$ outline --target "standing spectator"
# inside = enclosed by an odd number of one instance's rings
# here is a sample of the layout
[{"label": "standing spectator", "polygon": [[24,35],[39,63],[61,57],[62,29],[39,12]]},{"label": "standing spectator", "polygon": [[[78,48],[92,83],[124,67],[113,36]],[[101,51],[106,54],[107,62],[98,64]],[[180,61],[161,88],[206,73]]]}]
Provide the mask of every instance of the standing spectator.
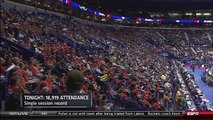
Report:
[{"label": "standing spectator", "polygon": [[68,75],[66,82],[66,89],[68,93],[83,93],[82,88],[82,87],[84,83],[84,77],[83,73],[77,70],[72,70]]},{"label": "standing spectator", "polygon": [[186,110],[187,108],[187,104],[186,97],[183,95],[181,95],[180,102],[181,108],[182,110]]},{"label": "standing spectator", "polygon": [[7,97],[6,106],[5,110],[11,111],[12,110],[21,110],[20,105],[20,95],[24,92],[21,90],[22,89],[18,87],[18,78],[16,77],[12,77],[10,81],[10,83],[8,87],[7,93]]},{"label": "standing spectator", "polygon": [[193,72],[195,72],[195,65],[194,62],[191,66]]},{"label": "standing spectator", "polygon": [[164,106],[168,111],[169,105],[169,96],[167,92],[163,97],[164,105]]}]

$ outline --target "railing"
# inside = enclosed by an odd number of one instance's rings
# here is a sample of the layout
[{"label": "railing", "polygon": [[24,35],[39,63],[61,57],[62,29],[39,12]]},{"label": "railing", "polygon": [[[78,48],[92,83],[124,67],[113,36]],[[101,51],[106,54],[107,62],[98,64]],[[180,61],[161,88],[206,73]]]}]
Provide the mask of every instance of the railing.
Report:
[{"label": "railing", "polygon": [[187,105],[189,110],[196,110],[197,108],[194,103],[194,101],[190,92],[191,92],[189,89],[189,88],[186,83],[186,82],[182,77],[181,72],[178,68],[177,64],[174,60],[173,63],[173,64],[176,69],[176,73],[178,77],[178,79],[181,84],[181,86],[186,86],[182,88],[185,90],[182,90],[186,93],[184,94],[188,96],[186,96],[187,100]]}]

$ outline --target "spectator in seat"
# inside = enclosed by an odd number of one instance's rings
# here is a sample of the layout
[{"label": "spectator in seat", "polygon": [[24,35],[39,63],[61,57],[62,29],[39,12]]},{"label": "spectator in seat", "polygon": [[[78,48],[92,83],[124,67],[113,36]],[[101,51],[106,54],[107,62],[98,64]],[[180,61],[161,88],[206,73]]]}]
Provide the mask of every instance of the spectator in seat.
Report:
[{"label": "spectator in seat", "polygon": [[36,93],[41,94],[42,94],[42,92],[43,88],[47,86],[45,82],[40,82],[40,84],[38,86]]},{"label": "spectator in seat", "polygon": [[48,78],[48,76],[46,74],[41,78],[40,83],[41,84],[45,84],[46,86],[44,87],[48,87],[49,90],[52,90],[52,84]]},{"label": "spectator in seat", "polygon": [[26,81],[25,81],[23,76],[22,73],[21,68],[19,67],[15,67],[14,69],[14,73],[13,71],[12,77],[17,77],[18,79],[17,83],[18,81],[18,86],[25,92],[23,93],[27,93],[28,92],[26,88],[25,90],[25,87]]},{"label": "spectator in seat", "polygon": [[25,82],[28,82],[29,80],[29,76],[26,71],[26,67],[25,67],[24,63],[20,63],[19,65],[22,76],[24,78]]},{"label": "spectator in seat", "polygon": [[29,63],[29,68],[28,68],[32,73],[33,76],[38,76],[39,71],[37,66],[35,65],[33,60],[32,59]]},{"label": "spectator in seat", "polygon": [[208,108],[206,102],[204,102],[206,101],[202,102],[200,106],[202,110],[208,110]]},{"label": "spectator in seat", "polygon": [[153,106],[155,111],[156,110],[161,110],[162,109],[160,104],[159,101],[155,100],[154,101]]},{"label": "spectator in seat", "polygon": [[5,62],[6,61],[2,58],[0,58],[0,75],[5,75],[6,73],[6,69],[3,65]]}]

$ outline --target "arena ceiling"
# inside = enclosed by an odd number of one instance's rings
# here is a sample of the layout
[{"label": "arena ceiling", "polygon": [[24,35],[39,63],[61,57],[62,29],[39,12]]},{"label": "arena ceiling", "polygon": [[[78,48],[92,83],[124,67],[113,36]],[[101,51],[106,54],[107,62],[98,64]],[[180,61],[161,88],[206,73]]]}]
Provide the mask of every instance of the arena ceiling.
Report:
[{"label": "arena ceiling", "polygon": [[80,4],[82,4],[88,7],[93,9],[100,10],[107,12],[109,9],[114,11],[118,11],[117,10],[125,12],[126,11],[138,11],[155,12],[159,12],[178,11],[182,11],[184,12],[190,10],[208,9],[212,9],[213,4],[213,0],[73,0]]}]

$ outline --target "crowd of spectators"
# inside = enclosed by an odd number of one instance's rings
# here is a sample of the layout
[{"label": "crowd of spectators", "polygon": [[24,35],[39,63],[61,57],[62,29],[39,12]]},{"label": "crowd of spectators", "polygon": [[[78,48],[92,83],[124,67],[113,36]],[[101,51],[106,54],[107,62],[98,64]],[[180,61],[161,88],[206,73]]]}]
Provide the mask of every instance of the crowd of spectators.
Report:
[{"label": "crowd of spectators", "polygon": [[[186,103],[185,96],[179,94],[181,102],[175,99],[174,94],[179,91],[173,91],[174,84],[172,80],[170,59],[161,56],[159,52],[167,50],[176,53],[182,50],[189,54],[193,50],[183,50],[185,41],[183,36],[177,37],[175,32],[168,31],[171,36],[165,36],[172,39],[178,47],[166,44],[166,40],[160,36],[158,31],[145,29],[123,28],[116,30],[111,27],[99,27],[78,22],[68,18],[62,18],[58,16],[29,11],[17,10],[13,8],[8,11],[1,9],[1,37],[5,38],[27,49],[36,52],[35,56],[27,60],[23,60],[21,53],[13,53],[7,48],[1,48],[1,74],[8,82],[6,87],[7,89],[5,103],[6,110],[19,110],[18,96],[22,93],[63,93],[67,91],[66,81],[68,77],[69,72],[75,70],[81,71],[85,77],[83,83],[81,84],[82,88],[81,92],[84,93],[92,92],[93,96],[93,105],[92,110],[160,110],[162,111],[175,110],[174,103],[177,103],[177,110],[183,110],[188,109]],[[153,45],[146,41],[151,39],[159,45]],[[159,33],[165,35],[166,33]],[[181,56],[181,54],[176,55]]]},{"label": "crowd of spectators", "polygon": [[203,73],[202,79],[208,86],[213,87],[213,74],[212,76],[213,72],[213,67],[208,67],[204,70],[206,71]]}]

